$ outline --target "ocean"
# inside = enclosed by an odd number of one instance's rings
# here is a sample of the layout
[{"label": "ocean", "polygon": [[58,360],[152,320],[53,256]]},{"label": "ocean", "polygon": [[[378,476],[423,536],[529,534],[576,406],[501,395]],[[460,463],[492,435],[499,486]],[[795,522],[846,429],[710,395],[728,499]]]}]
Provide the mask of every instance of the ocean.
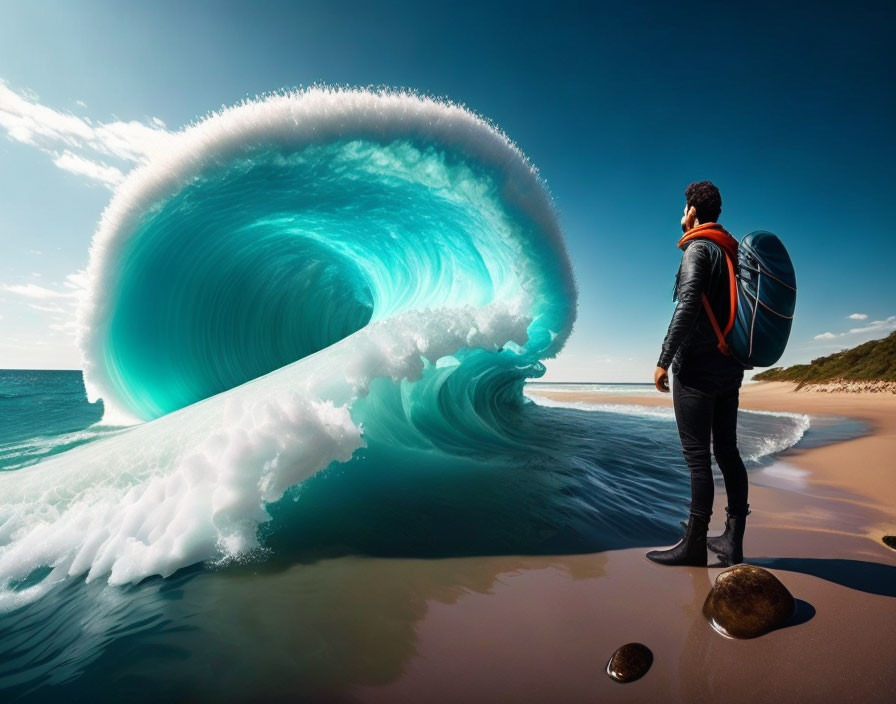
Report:
[{"label": "ocean", "polygon": [[[519,556],[551,556],[671,544],[687,511],[689,484],[671,411],[647,406],[533,401],[532,389],[572,332],[578,309],[576,281],[554,204],[536,169],[504,133],[462,106],[405,92],[317,88],[255,98],[203,118],[170,137],[165,151],[131,172],[106,206],[93,239],[75,326],[83,372],[3,372],[0,376],[0,693],[22,701],[178,701],[337,700],[354,684],[390,681],[414,650],[414,625],[433,600],[453,600],[466,589],[485,591]],[[741,452],[754,470],[805,439],[860,431],[839,421],[824,424],[800,415],[744,412],[740,417]]]},{"label": "ocean", "polygon": [[[88,581],[83,573],[60,579],[38,597],[7,606],[0,618],[0,691],[5,701],[237,701],[290,694],[326,698],[350,685],[375,683],[400,672],[400,664],[413,653],[413,622],[425,612],[426,601],[455,598],[466,590],[486,590],[499,575],[454,567],[448,557],[587,553],[618,548],[672,544],[686,513],[689,486],[673,419],[667,409],[613,404],[527,404],[518,410],[517,423],[539,441],[508,464],[473,457],[448,463],[383,463],[363,454],[346,463],[336,463],[300,484],[267,509],[272,517],[260,529],[259,547],[237,559],[223,557],[182,566],[165,577],[150,576],[112,587],[106,574]],[[103,404],[89,404],[79,371],[24,371],[0,370],[0,465],[6,478],[34,471],[51,456],[71,455],[133,431],[99,425]],[[863,433],[855,421],[822,419],[818,429],[803,415],[740,412],[740,443],[752,476],[775,462],[776,454],[789,447],[819,444]],[[51,571],[52,564],[23,577],[8,559],[18,540],[3,521],[0,581],[7,596],[25,592]],[[43,503],[38,523],[44,540],[53,540],[57,486],[46,485],[26,500]],[[576,391],[650,393],[650,385],[576,385]],[[74,538],[87,545],[93,537],[88,522]],[[127,455],[120,455],[120,473],[128,474]],[[564,385],[539,384],[537,389],[562,390]],[[4,503],[4,516],[23,508]]]}]

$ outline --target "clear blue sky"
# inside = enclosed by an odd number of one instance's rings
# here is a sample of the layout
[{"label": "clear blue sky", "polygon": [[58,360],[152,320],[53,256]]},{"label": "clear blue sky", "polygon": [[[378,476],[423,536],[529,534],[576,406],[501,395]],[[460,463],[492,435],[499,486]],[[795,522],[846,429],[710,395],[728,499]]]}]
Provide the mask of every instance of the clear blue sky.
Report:
[{"label": "clear blue sky", "polygon": [[255,94],[317,82],[405,87],[459,101],[498,123],[538,165],[558,204],[580,287],[579,322],[566,350],[548,367],[553,380],[649,381],[672,308],[670,292],[680,253],[676,248],[684,187],[692,180],[711,179],[721,188],[724,204],[721,222],[738,237],[760,227],[779,233],[793,254],[800,289],[795,325],[784,363],[800,362],[885,334],[896,327],[895,198],[896,53],[892,50],[893,3],[752,3],[736,8],[727,3],[564,3],[198,2],[51,2],[32,0],[0,3],[0,367],[78,367],[71,335],[71,307],[90,239],[115,182],[151,151],[154,137],[179,128],[211,110]]}]

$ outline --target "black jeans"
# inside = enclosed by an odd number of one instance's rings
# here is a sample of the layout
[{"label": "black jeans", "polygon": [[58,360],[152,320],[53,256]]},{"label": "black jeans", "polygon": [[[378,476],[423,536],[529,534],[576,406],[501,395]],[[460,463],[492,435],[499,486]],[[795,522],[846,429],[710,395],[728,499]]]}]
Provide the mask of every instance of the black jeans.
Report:
[{"label": "black jeans", "polygon": [[729,507],[733,512],[745,511],[747,506],[748,483],[746,470],[737,447],[736,426],[739,399],[740,379],[701,385],[700,389],[682,382],[677,374],[672,376],[673,404],[684,456],[691,474],[691,513],[707,518],[711,517],[714,494],[714,486],[711,467],[710,446],[723,475]]}]

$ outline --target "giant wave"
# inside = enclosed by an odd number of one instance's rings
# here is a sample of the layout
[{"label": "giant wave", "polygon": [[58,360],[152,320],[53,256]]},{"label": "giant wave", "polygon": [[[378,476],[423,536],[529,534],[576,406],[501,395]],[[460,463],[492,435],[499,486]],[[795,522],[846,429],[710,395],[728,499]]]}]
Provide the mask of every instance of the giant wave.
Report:
[{"label": "giant wave", "polygon": [[[584,552],[667,542],[675,533],[690,491],[675,429],[669,418],[537,405],[523,396],[524,387],[564,345],[576,317],[576,286],[552,202],[535,169],[502,132],[461,106],[405,93],[318,88],[263,97],[211,115],[170,138],[167,150],[123,181],[103,215],[91,246],[86,296],[79,311],[79,338],[88,397],[104,403],[104,424],[86,431],[98,438],[72,448],[75,438],[25,438],[11,449],[13,470],[0,473],[0,612],[28,604],[64,582],[134,583],[199,563],[210,566],[248,559],[295,562],[348,554],[415,556]],[[756,461],[798,440],[806,419],[777,417],[762,425],[753,413],[742,450]]]},{"label": "giant wave", "polygon": [[507,410],[521,405],[524,380],[544,373],[541,360],[557,353],[571,331],[576,309],[575,283],[552,203],[535,169],[503,133],[462,106],[405,93],[317,88],[254,99],[212,115],[176,134],[167,152],[128,176],[105,211],[91,246],[87,293],[78,317],[87,396],[104,401],[107,422],[152,421],[0,478],[5,503],[0,511],[0,601],[8,607],[32,600],[61,580],[80,574],[122,585],[211,558],[244,554],[258,546],[258,526],[270,519],[267,508],[292,486],[372,443],[432,457],[473,457],[530,444],[507,418]]}]

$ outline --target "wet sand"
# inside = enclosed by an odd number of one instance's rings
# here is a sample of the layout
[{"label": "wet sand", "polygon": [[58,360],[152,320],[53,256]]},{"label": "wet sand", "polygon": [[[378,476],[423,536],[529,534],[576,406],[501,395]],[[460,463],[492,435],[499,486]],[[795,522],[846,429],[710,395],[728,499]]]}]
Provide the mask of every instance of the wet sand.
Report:
[{"label": "wet sand", "polygon": [[[431,595],[416,607],[399,655],[388,656],[395,643],[384,637],[377,656],[392,662],[393,671],[379,682],[364,676],[334,697],[341,701],[390,702],[596,701],[725,702],[890,702],[896,689],[896,552],[881,543],[883,534],[896,534],[896,395],[793,392],[790,383],[746,384],[741,395],[742,408],[851,416],[871,423],[871,435],[833,445],[783,453],[779,466],[751,473],[750,514],[745,542],[746,562],[770,569],[798,599],[797,616],[789,626],[753,640],[731,640],[716,634],[701,615],[702,604],[720,568],[663,567],[647,561],[644,548],[571,556],[379,561],[380,593],[402,595],[412,583],[416,596]],[[655,663],[644,678],[625,685],[612,681],[603,670],[615,648],[633,640],[652,648]],[[565,400],[615,403],[668,404],[667,396],[618,396],[538,392]],[[725,494],[716,494],[711,535],[722,530]],[[382,603],[382,616],[387,622],[388,604]]]}]

